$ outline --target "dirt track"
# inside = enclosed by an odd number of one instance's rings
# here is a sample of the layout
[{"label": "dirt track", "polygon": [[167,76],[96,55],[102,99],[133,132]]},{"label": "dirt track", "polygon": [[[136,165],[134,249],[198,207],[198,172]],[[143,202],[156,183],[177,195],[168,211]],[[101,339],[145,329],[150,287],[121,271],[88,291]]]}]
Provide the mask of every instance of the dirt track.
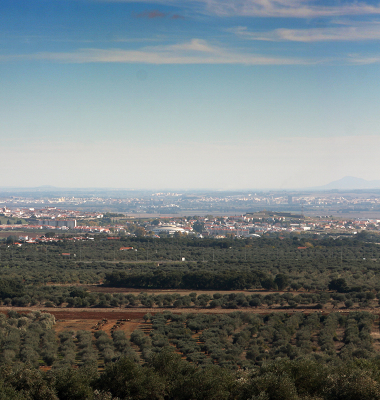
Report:
[{"label": "dirt track", "polygon": [[236,290],[203,290],[173,289],[146,289],[109,287],[98,285],[80,285],[82,284],[74,285],[68,284],[65,286],[79,286],[86,290],[90,292],[101,293],[119,293],[126,294],[133,293],[131,294],[147,293],[151,295],[153,294],[157,295],[162,294],[170,294],[177,293],[183,296],[192,293],[213,295],[215,293],[223,294],[239,293],[243,293],[247,295],[251,295],[255,293],[262,295],[275,294],[273,293],[281,294],[288,293],[285,291],[272,291],[260,290],[256,289]]},{"label": "dirt track", "polygon": [[375,315],[380,315],[380,309],[346,309],[340,310],[304,308],[295,309],[265,308],[260,308],[256,309],[252,308],[226,309],[217,308],[213,309],[209,308],[142,308],[138,307],[134,308],[116,308],[112,309],[98,308],[55,308],[33,307],[0,307],[0,313],[6,313],[11,310],[26,313],[37,310],[53,314],[58,319],[97,319],[101,318],[122,319],[139,319],[148,313],[153,314],[165,312],[180,313],[197,313],[220,314],[230,313],[239,311],[242,312],[255,314],[288,313],[303,313],[307,314],[317,312],[327,314],[332,312],[347,313],[361,311],[369,312]]}]

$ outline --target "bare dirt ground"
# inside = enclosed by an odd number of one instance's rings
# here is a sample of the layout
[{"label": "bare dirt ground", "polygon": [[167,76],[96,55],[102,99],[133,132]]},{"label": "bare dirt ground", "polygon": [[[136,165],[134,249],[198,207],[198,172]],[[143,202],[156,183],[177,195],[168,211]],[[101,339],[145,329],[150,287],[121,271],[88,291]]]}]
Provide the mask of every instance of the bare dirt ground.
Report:
[{"label": "bare dirt ground", "polygon": [[[170,294],[177,293],[183,296],[192,293],[213,295],[215,293],[225,294],[238,293],[250,294],[257,293],[262,295],[273,294],[274,292],[265,291],[259,290],[235,290],[231,291],[225,290],[218,291],[214,290],[193,290],[177,289],[179,290],[171,289],[144,289],[124,288],[106,287],[95,285],[82,285],[83,288],[91,292],[106,293],[117,293],[128,294],[130,293],[134,294],[138,293],[159,294]],[[287,292],[279,291],[275,293],[283,294]]]},{"label": "bare dirt ground", "polygon": [[[97,324],[102,322],[104,318],[108,321],[102,324],[99,328],[111,336],[111,332],[114,326],[119,322],[118,329],[125,332],[127,337],[130,337],[131,333],[141,325],[144,321],[141,315],[137,313],[131,318],[125,318],[125,314],[122,318],[117,318],[113,315],[102,316],[97,316],[97,318],[86,318],[92,315],[84,315],[78,318],[74,318],[74,315],[66,315],[57,313],[56,318],[56,323],[54,328],[57,333],[64,331],[73,331],[75,332],[79,330],[94,331],[98,330],[94,328]],[[121,319],[125,319],[127,320],[120,323]]]},{"label": "bare dirt ground", "polygon": [[[67,283],[59,283],[49,282],[45,285],[53,286],[80,287],[90,292],[99,293],[107,293],[111,294],[115,293],[126,294],[132,294],[147,293],[151,295],[154,294],[170,294],[177,293],[183,296],[191,293],[204,294],[208,294],[212,296],[215,293],[223,294],[239,293],[243,293],[248,295],[256,293],[262,295],[274,294],[275,293],[282,294],[289,293],[286,291],[268,291],[261,289],[233,290],[197,290],[175,289],[146,289],[132,288],[114,287],[110,287],[102,286],[102,282],[95,284]],[[301,291],[290,293],[301,293],[304,291],[300,290]],[[314,293],[311,291],[307,293]]]},{"label": "bare dirt ground", "polygon": [[[121,263],[122,264],[140,264],[155,263],[156,265],[169,264],[182,264],[183,262],[184,261],[166,260],[123,260],[119,259],[115,260],[93,259],[95,260],[82,260],[81,262],[86,264],[95,263],[100,263],[117,264]],[[188,260],[187,263],[195,263],[198,261],[194,261]]]},{"label": "bare dirt ground", "polygon": [[145,314],[149,313],[153,315],[157,313],[168,312],[177,314],[182,313],[195,313],[222,314],[236,312],[242,312],[256,314],[287,313],[303,313],[307,314],[317,312],[327,314],[334,312],[345,314],[352,312],[368,312],[376,315],[380,315],[380,308],[374,309],[370,308],[336,309],[329,307],[323,310],[311,307],[289,309],[264,307],[252,308],[225,309],[221,308],[173,308],[167,307],[163,308],[155,307],[148,308],[144,307],[128,308],[72,308],[30,307],[8,307],[0,306],[0,313],[7,313],[10,311],[15,311],[21,313],[26,313],[37,310],[52,314],[58,319],[64,319],[68,318],[81,320],[86,319],[100,319],[104,318],[113,319],[131,319],[142,318]]},{"label": "bare dirt ground", "polygon": [[65,331],[72,331],[85,330],[94,332],[99,329],[95,328],[98,323],[102,323],[98,328],[110,335],[112,330],[115,326],[126,333],[127,337],[130,337],[131,333],[141,325],[144,321],[143,316],[148,313],[139,309],[120,311],[117,309],[113,310],[97,309],[69,309],[59,310],[50,308],[18,307],[7,308],[5,307],[0,307],[0,313],[6,313],[11,310],[23,313],[39,310],[43,312],[47,312],[55,316],[56,322],[53,329],[58,333]]},{"label": "bare dirt ground", "polygon": [[170,294],[177,293],[183,295],[187,295],[191,293],[214,295],[214,293],[225,294],[237,293],[252,294],[256,293],[262,295],[274,294],[275,293],[280,294],[291,293],[295,295],[302,293],[311,293],[318,292],[312,290],[307,292],[302,289],[296,292],[292,291],[291,292],[285,291],[268,291],[264,289],[229,290],[203,290],[171,289],[153,289],[110,287],[102,286],[102,281],[94,284],[68,283],[63,283],[47,282],[46,286],[57,286],[80,287],[90,292],[105,293],[118,293],[127,294],[131,293],[134,294],[138,293],[159,294]]}]

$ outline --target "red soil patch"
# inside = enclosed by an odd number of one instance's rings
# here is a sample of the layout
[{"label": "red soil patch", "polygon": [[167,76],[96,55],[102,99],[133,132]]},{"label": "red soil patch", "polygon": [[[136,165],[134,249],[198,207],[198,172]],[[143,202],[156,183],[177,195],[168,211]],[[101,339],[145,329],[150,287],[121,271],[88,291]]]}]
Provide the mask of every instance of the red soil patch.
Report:
[{"label": "red soil patch", "polygon": [[117,311],[64,311],[56,311],[52,309],[47,312],[54,315],[57,320],[65,319],[76,320],[94,320],[98,321],[104,318],[111,320],[126,319],[142,319],[146,312],[138,312],[140,311],[133,312],[127,311],[123,312]]},{"label": "red soil patch", "polygon": [[111,336],[111,332],[114,326],[117,326],[117,330],[124,331],[129,338],[131,333],[141,325],[143,321],[143,317],[147,312],[143,312],[97,311],[78,311],[70,309],[72,310],[62,311],[49,310],[49,312],[55,316],[56,322],[54,329],[57,333],[64,331],[74,331],[83,330],[96,332],[95,326],[104,319],[108,321],[98,328]]},{"label": "red soil patch", "polygon": [[[83,319],[79,320],[71,319],[59,319],[54,326],[54,329],[58,334],[63,331],[75,331],[82,330],[95,332],[94,326],[102,319]],[[124,331],[129,338],[131,333],[139,327],[143,321],[142,319],[133,319],[135,320],[126,321],[121,325],[120,323],[118,330]],[[108,322],[100,327],[100,331],[101,330],[105,332],[111,336],[111,332],[112,328],[116,323],[118,319],[108,319]]]}]

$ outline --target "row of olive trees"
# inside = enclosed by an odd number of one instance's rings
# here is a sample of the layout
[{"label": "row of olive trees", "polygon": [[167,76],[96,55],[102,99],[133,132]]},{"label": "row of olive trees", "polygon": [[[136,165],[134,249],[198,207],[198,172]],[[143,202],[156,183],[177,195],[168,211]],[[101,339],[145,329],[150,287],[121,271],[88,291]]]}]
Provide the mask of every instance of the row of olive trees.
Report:
[{"label": "row of olive trees", "polygon": [[57,342],[55,334],[52,328],[55,322],[54,316],[46,313],[34,312],[26,314],[20,314],[10,311],[8,317],[3,314],[0,315],[0,357],[4,365],[11,365],[18,362],[27,363],[35,367],[42,365],[52,365],[57,357]]},{"label": "row of olive trees", "polygon": [[[256,315],[239,312],[218,315],[208,314],[172,314],[168,312],[145,317],[152,325],[147,325],[148,332],[137,330],[131,335],[131,341],[140,348],[143,359],[148,360],[151,355],[173,346],[189,361],[202,365],[215,364],[232,369],[245,368],[279,358],[296,359],[300,357],[313,357],[317,359],[336,359],[351,360],[355,358],[373,358],[378,356],[372,345],[371,332],[374,317],[368,313],[351,313],[347,317],[337,313],[326,316],[319,313],[307,315],[299,313],[290,315],[277,313],[266,316]],[[345,335],[337,336],[338,327]]]}]

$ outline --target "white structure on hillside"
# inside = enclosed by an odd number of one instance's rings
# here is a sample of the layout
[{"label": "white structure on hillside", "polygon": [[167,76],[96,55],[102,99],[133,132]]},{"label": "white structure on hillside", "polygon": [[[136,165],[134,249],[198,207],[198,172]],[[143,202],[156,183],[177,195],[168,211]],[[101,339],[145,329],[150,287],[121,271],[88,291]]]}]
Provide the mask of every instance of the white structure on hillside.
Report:
[{"label": "white structure on hillside", "polygon": [[176,232],[183,233],[188,233],[185,229],[178,227],[174,225],[161,225],[163,226],[158,226],[152,229],[155,234],[166,233],[172,235],[176,233]]}]

